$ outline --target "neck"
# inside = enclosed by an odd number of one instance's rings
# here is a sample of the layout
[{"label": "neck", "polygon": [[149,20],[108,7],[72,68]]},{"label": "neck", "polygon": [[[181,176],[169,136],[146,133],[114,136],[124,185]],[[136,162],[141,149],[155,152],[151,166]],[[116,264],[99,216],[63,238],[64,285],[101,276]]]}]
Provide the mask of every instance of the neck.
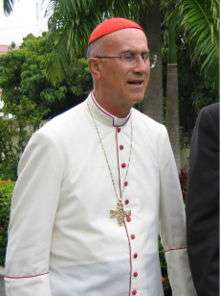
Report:
[{"label": "neck", "polygon": [[108,98],[108,97],[104,95],[100,95],[98,91],[96,90],[93,91],[93,92],[95,99],[100,106],[110,114],[119,118],[123,118],[127,117],[130,112],[131,108],[130,106],[124,106],[114,105],[111,98]]}]

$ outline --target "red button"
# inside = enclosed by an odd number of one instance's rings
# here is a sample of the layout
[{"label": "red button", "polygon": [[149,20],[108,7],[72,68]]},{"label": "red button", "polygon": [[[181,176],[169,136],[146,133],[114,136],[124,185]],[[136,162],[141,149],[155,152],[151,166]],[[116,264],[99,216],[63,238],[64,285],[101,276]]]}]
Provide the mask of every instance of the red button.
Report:
[{"label": "red button", "polygon": [[124,146],[123,145],[119,145],[119,149],[122,150],[124,149]]},{"label": "red button", "polygon": [[130,234],[132,235],[130,236],[133,241],[135,239],[135,235],[134,234]]},{"label": "red button", "polygon": [[127,164],[126,163],[122,163],[121,166],[122,168],[126,168]]},{"label": "red button", "polygon": [[138,275],[138,272],[134,272],[133,275],[135,277],[139,276]]},{"label": "red button", "polygon": [[126,217],[127,222],[131,222],[131,217],[129,216]]},{"label": "red button", "polygon": [[135,254],[134,252],[133,257],[135,260],[138,256],[138,254],[136,253]]},{"label": "red button", "polygon": [[117,127],[117,131],[118,133],[122,130],[121,129],[120,127]]},{"label": "red button", "polygon": [[132,295],[137,295],[137,290],[132,290]]},{"label": "red button", "polygon": [[127,205],[129,204],[129,200],[127,198],[125,201],[126,206]]},{"label": "red button", "polygon": [[128,182],[126,180],[124,183],[125,188],[127,185],[128,187]]}]

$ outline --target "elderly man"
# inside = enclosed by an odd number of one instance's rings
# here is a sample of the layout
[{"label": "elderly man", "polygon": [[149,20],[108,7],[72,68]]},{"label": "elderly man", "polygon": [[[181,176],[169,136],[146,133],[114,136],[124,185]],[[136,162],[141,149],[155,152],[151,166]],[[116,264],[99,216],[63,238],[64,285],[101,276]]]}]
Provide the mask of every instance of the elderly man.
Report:
[{"label": "elderly man", "polygon": [[165,127],[131,107],[143,99],[150,75],[149,50],[147,40],[142,28],[135,22],[121,18],[111,18],[96,26],[89,39],[88,56],[89,67],[94,81],[94,89],[83,103],[48,122],[32,136],[19,163],[19,175],[12,202],[6,263],[6,289],[9,296],[127,296],[131,295],[158,296],[163,295],[158,252],[158,234],[160,233],[166,253],[170,280],[174,296],[188,296],[195,295],[187,260],[184,209],[175,163]]}]

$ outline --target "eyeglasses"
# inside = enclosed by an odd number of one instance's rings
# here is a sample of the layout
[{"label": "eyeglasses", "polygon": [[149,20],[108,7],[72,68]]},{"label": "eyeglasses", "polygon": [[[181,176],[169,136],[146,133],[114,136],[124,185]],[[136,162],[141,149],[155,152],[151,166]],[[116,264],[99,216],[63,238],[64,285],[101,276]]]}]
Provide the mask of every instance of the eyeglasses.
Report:
[{"label": "eyeglasses", "polygon": [[117,56],[97,56],[94,58],[107,59],[115,59],[113,58],[120,59],[121,61],[121,62],[130,66],[135,66],[139,60],[139,57],[145,63],[148,61],[150,61],[150,65],[152,69],[153,68],[156,66],[157,59],[157,55],[153,54],[149,53],[151,52],[146,52],[140,53],[140,54],[128,51],[127,52],[123,52]]}]

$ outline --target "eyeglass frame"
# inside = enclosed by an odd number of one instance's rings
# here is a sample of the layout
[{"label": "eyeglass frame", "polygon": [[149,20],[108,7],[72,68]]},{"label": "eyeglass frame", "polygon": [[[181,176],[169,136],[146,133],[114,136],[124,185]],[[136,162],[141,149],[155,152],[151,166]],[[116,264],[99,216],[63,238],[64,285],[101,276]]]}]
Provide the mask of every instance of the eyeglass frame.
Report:
[{"label": "eyeglass frame", "polygon": [[[144,52],[140,53],[136,53],[131,51],[121,52],[118,56],[102,56],[98,55],[93,58],[104,59],[112,59],[117,58],[121,60],[124,63],[136,65],[137,61],[137,57],[140,56],[142,61],[145,63],[146,62],[149,60],[149,62],[152,56],[154,62],[150,63],[152,69],[153,68],[154,68],[156,64],[157,60],[157,55],[153,54],[149,51]],[[127,56],[125,55],[130,55],[130,57],[129,56],[125,57]],[[146,54],[146,58],[145,56]],[[128,59],[130,58],[130,60]]]}]

